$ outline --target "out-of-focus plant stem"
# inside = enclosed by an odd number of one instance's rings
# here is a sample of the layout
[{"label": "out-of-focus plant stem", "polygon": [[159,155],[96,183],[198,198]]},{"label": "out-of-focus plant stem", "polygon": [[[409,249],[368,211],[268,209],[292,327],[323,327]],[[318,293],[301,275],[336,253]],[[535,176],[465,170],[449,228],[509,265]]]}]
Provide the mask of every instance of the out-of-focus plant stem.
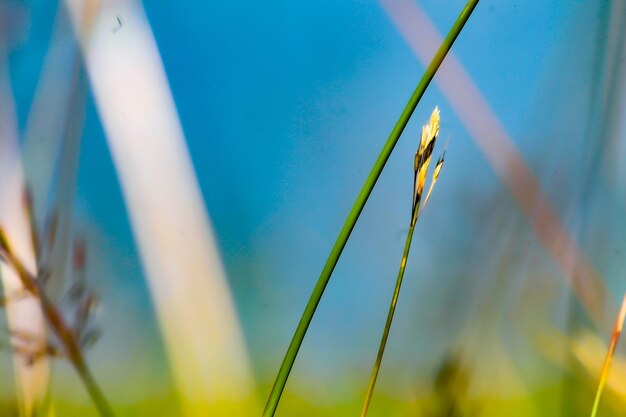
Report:
[{"label": "out-of-focus plant stem", "polygon": [[598,410],[601,397],[608,378],[611,364],[615,351],[616,346],[622,331],[624,321],[626,317],[626,297],[625,295],[619,313],[617,317],[612,336],[607,353],[603,362],[600,375],[598,387],[596,393],[592,410],[591,417],[596,417]]},{"label": "out-of-focus plant stem", "polygon": [[263,415],[265,417],[274,416],[283,391],[301,345],[314,314],[341,254],[354,227],[385,165],[416,107],[450,49],[480,0],[468,0],[468,1],[429,65],[399,118],[365,182],[343,226],[314,288],[286,353],[271,391]]},{"label": "out-of-focus plant stem", "polygon": [[20,260],[11,250],[5,235],[0,228],[0,254],[4,254],[5,262],[13,268],[18,275],[25,289],[39,299],[45,318],[60,342],[68,359],[72,364],[78,373],[101,417],[114,417],[112,410],[88,367],[80,346],[73,331],[65,322],[62,315],[49,298],[45,291],[41,287],[38,281],[26,268]]}]

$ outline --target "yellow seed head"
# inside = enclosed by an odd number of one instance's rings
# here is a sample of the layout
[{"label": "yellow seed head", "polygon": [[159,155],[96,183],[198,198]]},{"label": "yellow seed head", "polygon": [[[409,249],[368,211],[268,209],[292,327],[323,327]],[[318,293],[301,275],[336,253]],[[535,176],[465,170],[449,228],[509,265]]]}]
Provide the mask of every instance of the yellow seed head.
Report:
[{"label": "yellow seed head", "polygon": [[[414,175],[413,207],[414,213],[420,204],[425,186],[426,178],[436,140],[438,136],[440,127],[440,113],[438,107],[435,107],[427,124],[422,127],[422,132],[419,146],[414,159]],[[443,157],[440,157],[435,167],[430,185],[424,204],[425,204],[430,196],[434,185],[440,173],[443,163]]]}]

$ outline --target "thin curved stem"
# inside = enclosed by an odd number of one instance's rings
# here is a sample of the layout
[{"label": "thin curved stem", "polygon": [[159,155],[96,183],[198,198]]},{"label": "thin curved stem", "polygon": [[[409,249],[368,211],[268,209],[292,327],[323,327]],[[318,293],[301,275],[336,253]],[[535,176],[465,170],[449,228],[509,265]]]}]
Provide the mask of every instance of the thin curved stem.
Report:
[{"label": "thin curved stem", "polygon": [[413,221],[408,233],[400,266],[390,306],[386,322],[375,362],[373,368],[361,414],[361,417],[365,417],[367,414],[382,361],[383,356],[390,330],[397,303],[403,279],[415,227],[415,223]]},{"label": "thin curved stem", "polygon": [[365,182],[343,226],[314,288],[286,353],[267,401],[263,416],[268,417],[274,416],[283,391],[299,350],[311,321],[334,269],[352,231],[385,165],[416,107],[450,49],[480,0],[468,0],[468,1],[429,65],[399,118]]},{"label": "thin curved stem", "polygon": [[622,303],[614,328],[612,336],[607,353],[603,362],[600,375],[599,381],[594,400],[591,417],[596,417],[598,410],[601,397],[608,378],[608,376],[611,364],[619,338],[621,334],[625,318],[626,318],[626,295],[622,302]]}]

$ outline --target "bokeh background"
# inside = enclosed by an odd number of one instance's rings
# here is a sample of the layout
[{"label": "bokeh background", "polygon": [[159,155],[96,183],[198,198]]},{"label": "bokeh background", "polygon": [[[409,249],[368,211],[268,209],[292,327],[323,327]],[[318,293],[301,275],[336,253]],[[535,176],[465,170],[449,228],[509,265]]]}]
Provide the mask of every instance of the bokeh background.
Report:
[{"label": "bokeh background", "polygon": [[[15,128],[26,178],[37,180],[41,224],[69,183],[77,185],[61,205],[71,212],[71,230],[88,241],[88,281],[103,300],[95,321],[103,334],[86,356],[118,415],[206,415],[250,415],[259,414],[303,309],[335,239],[370,168],[437,46],[435,34],[445,34],[466,2],[458,0],[176,2],[3,0],[0,4],[1,67],[10,87],[2,91],[13,103]],[[441,110],[441,147],[447,141],[446,163],[427,209],[418,223],[404,283],[370,416],[589,416],[604,354],[624,291],[626,198],[625,62],[626,8],[622,0],[495,1],[481,1],[419,105],[368,202],[322,299],[286,388],[278,416],[338,416],[358,414],[383,327],[410,218],[413,158],[421,127],[437,104]],[[204,312],[166,316],[186,294],[167,303],[168,285],[191,285],[195,280],[223,280],[227,311],[209,308],[209,313],[238,336],[223,343],[239,343],[227,357],[239,366],[223,400],[208,392],[205,405],[180,382],[183,363],[172,358],[178,346],[196,339],[173,339],[167,334],[207,333]],[[215,243],[218,257],[200,255],[185,262],[218,262],[224,274],[181,278],[175,269],[152,274],[146,247],[160,239],[158,230],[144,231],[144,247],[136,234],[142,213],[129,216],[131,196],[141,199],[151,191],[163,205],[199,203],[195,214],[210,221],[205,237]],[[161,137],[134,125],[158,126],[169,117],[180,120],[180,141],[197,182],[175,185],[179,165],[155,164],[132,187],[121,166],[151,159]],[[51,375],[52,403],[58,415],[96,415],[71,365],[57,358]],[[626,406],[625,351],[619,345],[601,410],[603,415],[622,415]],[[162,67],[167,82],[149,84],[171,92],[174,113],[166,117],[152,112],[153,95],[140,81]],[[10,349],[3,350],[0,362],[0,398],[9,414],[17,395]],[[54,128],[54,117],[79,124],[80,151],[68,156],[65,131]],[[133,40],[148,33],[154,40],[156,61],[142,60],[135,52]],[[172,253],[193,252],[193,238],[160,242]],[[175,227],[188,219],[184,208],[154,222]],[[92,19],[82,26],[68,9],[86,6]],[[210,391],[230,372],[209,366]],[[219,350],[207,351],[206,363],[223,361]],[[201,200],[187,199],[184,187],[197,187]],[[188,301],[220,306],[221,301],[199,297]],[[74,90],[84,91],[76,104],[65,96]],[[60,173],[77,160],[76,175]]]}]

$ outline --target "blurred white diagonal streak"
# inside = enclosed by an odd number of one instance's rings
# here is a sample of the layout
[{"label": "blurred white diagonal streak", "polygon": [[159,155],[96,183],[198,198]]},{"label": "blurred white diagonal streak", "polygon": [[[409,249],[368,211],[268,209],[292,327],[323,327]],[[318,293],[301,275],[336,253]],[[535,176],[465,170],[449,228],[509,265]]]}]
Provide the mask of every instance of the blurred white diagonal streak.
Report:
[{"label": "blurred white diagonal streak", "polygon": [[[435,78],[437,85],[484,156],[501,181],[507,186],[523,214],[529,222],[539,242],[544,246],[595,323],[601,328],[605,325],[603,312],[606,305],[604,284],[586,256],[568,233],[524,158],[478,88],[454,53],[450,51]],[[443,39],[422,8],[413,0],[379,0],[382,6],[422,64],[426,66]]]},{"label": "blurred white diagonal streak", "polygon": [[[31,240],[30,223],[23,204],[24,183],[18,139],[17,123],[5,52],[1,43],[0,46],[0,223],[6,234],[12,249],[33,273],[36,269],[36,262]],[[33,296],[14,298],[24,291],[21,281],[15,272],[0,262],[0,273],[2,277],[2,289],[7,301],[7,313],[9,330],[14,334],[18,333],[37,343],[33,346],[28,345],[27,350],[39,348],[47,343],[45,323],[39,300]],[[20,416],[33,416],[38,403],[42,401],[46,391],[49,378],[49,363],[45,356],[33,363],[24,355],[15,354],[13,360],[17,383]],[[21,344],[18,337],[11,337],[12,342]]]},{"label": "blurred white diagonal streak", "polygon": [[187,415],[207,415],[216,403],[249,400],[253,391],[253,380],[241,330],[213,233],[157,46],[141,4],[132,0],[109,2],[66,0],[78,36],[95,99],[122,188],[134,235],[137,243],[176,382]]},{"label": "blurred white diagonal streak", "polygon": [[44,62],[29,112],[26,126],[23,136],[23,143],[22,157],[26,178],[35,198],[35,208],[37,213],[42,214],[47,207],[44,203],[54,177],[55,163],[60,150],[63,133],[68,116],[70,103],[73,89],[72,84],[75,80],[77,47],[70,24],[63,8],[56,12],[55,23]]}]

